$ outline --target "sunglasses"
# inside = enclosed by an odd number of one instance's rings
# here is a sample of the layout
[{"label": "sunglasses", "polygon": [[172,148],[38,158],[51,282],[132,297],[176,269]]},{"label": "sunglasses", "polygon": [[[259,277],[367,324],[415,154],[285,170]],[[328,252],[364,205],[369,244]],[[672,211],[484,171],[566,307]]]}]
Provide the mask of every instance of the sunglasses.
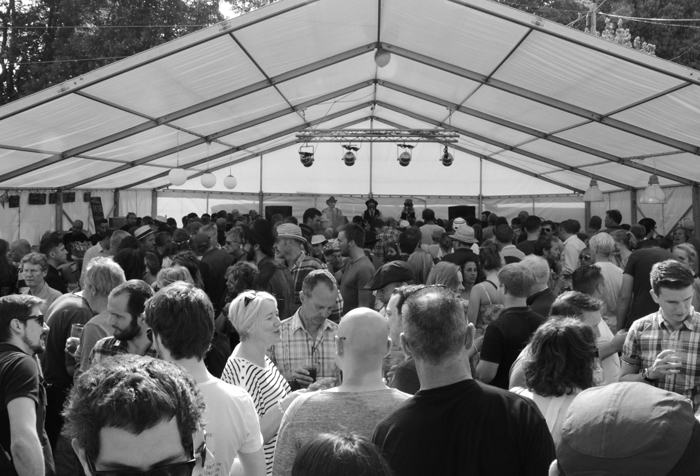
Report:
[{"label": "sunglasses", "polygon": [[25,318],[16,318],[19,320],[24,322],[35,319],[40,326],[44,326],[44,317],[43,313],[38,315],[31,315]]},{"label": "sunglasses", "polygon": [[550,228],[543,228],[542,230],[545,232],[552,232],[552,229]]},{"label": "sunglasses", "polygon": [[190,460],[156,467],[146,471],[141,471],[129,469],[125,470],[111,470],[97,471],[91,458],[86,458],[92,476],[191,476],[197,461],[197,459],[201,459],[203,468],[205,464],[206,454],[206,444],[204,441],[200,447]]}]

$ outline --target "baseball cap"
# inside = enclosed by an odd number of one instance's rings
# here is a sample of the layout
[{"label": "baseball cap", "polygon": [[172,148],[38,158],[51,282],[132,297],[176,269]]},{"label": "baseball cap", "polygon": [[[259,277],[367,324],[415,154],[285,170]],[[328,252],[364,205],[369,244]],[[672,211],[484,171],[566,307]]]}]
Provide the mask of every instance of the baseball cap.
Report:
[{"label": "baseball cap", "polygon": [[556,447],[557,461],[561,473],[567,476],[600,474],[605,475],[683,475],[700,474],[700,423],[695,419],[691,401],[676,393],[664,390],[639,382],[621,382],[582,391],[571,403],[562,426],[561,438]]},{"label": "baseball cap", "polygon": [[141,240],[150,235],[154,233],[154,232],[149,225],[145,225],[136,229],[133,236],[139,240]]},{"label": "baseball cap", "polygon": [[307,241],[303,236],[301,228],[299,226],[292,223],[282,223],[276,228],[277,234],[277,238],[289,238],[294,239],[303,243]]},{"label": "baseball cap", "polygon": [[414,273],[411,267],[404,261],[396,260],[398,261],[392,261],[380,267],[375,273],[370,282],[366,285],[364,289],[371,290],[378,290],[389,284],[399,282],[407,282],[415,279]]},{"label": "baseball cap", "polygon": [[459,227],[456,231],[451,237],[454,240],[469,244],[478,243],[475,237],[475,233],[473,228],[465,224]]}]

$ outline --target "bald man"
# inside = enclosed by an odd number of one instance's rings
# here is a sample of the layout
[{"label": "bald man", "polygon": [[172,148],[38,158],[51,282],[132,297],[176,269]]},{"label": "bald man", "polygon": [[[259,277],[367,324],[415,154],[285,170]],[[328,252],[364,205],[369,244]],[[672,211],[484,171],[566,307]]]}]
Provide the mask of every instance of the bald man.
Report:
[{"label": "bald man", "polygon": [[391,413],[411,396],[396,389],[388,388],[382,378],[382,361],[392,345],[386,321],[377,311],[366,308],[357,308],[345,315],[339,325],[335,339],[335,361],[343,373],[342,385],[327,390],[303,394],[294,401],[287,410],[282,422],[275,451],[273,471],[274,476],[289,475],[298,449],[319,434],[333,432],[353,432],[370,439],[377,422]]}]

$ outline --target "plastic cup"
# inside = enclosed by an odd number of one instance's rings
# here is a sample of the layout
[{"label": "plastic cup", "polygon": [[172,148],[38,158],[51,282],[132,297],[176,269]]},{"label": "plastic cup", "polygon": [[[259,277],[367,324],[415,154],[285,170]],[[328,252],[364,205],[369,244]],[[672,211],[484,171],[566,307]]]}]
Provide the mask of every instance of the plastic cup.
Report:
[{"label": "plastic cup", "polygon": [[307,363],[303,368],[309,372],[309,375],[311,379],[315,382],[317,377],[317,368],[316,364],[311,363]]},{"label": "plastic cup", "polygon": [[83,324],[72,324],[70,337],[67,340],[67,349],[70,354],[75,354],[79,345],[80,341],[80,337],[81,337],[84,326]]},{"label": "plastic cup", "polygon": [[682,363],[681,358],[681,350],[680,342],[676,340],[666,339],[662,341],[662,351],[672,351],[673,355],[668,358],[667,362],[677,368],[670,368],[668,373],[677,374],[681,372],[681,367]]}]

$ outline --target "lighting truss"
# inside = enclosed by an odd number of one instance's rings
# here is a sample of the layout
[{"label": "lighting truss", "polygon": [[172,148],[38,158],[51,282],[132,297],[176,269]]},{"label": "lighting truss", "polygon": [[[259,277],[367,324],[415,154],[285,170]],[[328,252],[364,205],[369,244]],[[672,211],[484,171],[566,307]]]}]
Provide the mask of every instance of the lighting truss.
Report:
[{"label": "lighting truss", "polygon": [[297,134],[297,143],[324,142],[340,142],[344,143],[375,142],[403,143],[407,142],[416,143],[456,143],[459,137],[458,133],[442,130],[428,129],[424,130],[420,129],[408,129],[404,130],[388,129],[364,129],[342,130],[327,130],[315,129],[317,130],[304,131]]}]

